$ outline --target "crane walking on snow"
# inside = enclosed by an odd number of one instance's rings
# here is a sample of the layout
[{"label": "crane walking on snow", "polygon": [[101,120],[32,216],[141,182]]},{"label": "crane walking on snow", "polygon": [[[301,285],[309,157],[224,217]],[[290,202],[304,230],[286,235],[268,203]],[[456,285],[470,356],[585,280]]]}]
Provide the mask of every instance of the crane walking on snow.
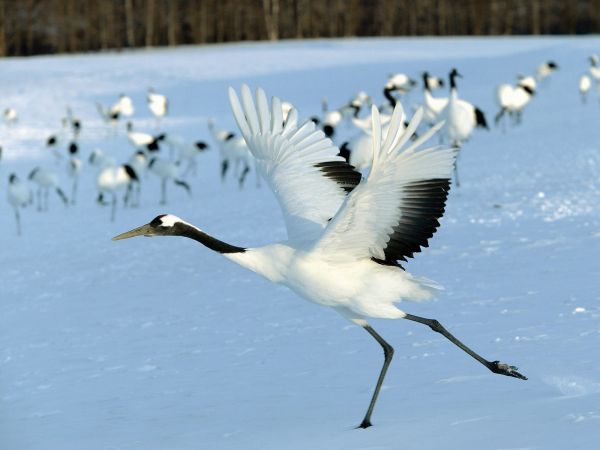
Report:
[{"label": "crane walking on snow", "polygon": [[159,215],[149,223],[112,238],[117,240],[140,236],[185,236],[274,282],[283,284],[311,302],[330,307],[355,324],[364,328],[383,348],[385,358],[374,392],[360,428],[371,427],[371,417],[387,370],[393,355],[393,349],[368,323],[367,318],[407,319],[426,325],[444,336],[494,373],[525,379],[514,366],[484,359],[449,333],[438,321],[409,314],[394,306],[402,300],[423,301],[432,297],[439,288],[435,282],[410,275],[399,263],[425,247],[439,225],[438,219],[443,215],[457,149],[440,147],[417,149],[442,126],[437,124],[414,141],[409,142],[422,117],[422,109],[417,112],[405,130],[402,126],[404,120],[402,108],[395,108],[387,133],[382,134],[379,111],[372,107],[373,162],[366,180],[338,154],[340,150],[310,121],[298,127],[296,110],[292,110],[284,124],[280,99],[273,97],[270,109],[264,90],[258,89],[256,97],[256,105],[248,87],[244,85],[241,90],[241,103],[234,89],[229,90],[230,101],[237,124],[263,175],[271,186],[284,214],[288,235],[287,241],[256,248],[244,248],[225,243],[173,215]]}]

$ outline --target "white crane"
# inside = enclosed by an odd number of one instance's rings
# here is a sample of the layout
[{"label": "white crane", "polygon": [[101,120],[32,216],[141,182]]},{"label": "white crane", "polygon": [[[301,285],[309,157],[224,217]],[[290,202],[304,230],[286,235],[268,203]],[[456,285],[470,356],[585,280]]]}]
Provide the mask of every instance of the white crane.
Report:
[{"label": "white crane", "polygon": [[125,197],[125,206],[139,207],[141,199],[141,182],[142,178],[146,173],[148,166],[148,157],[145,152],[138,150],[128,159],[127,165],[132,168],[136,175],[136,176],[127,186],[127,191]]},{"label": "white crane", "polygon": [[424,80],[425,85],[425,81],[428,86],[430,90],[435,90],[444,87],[444,80],[440,77],[435,76],[430,74],[427,72],[425,72],[426,76]]},{"label": "white crane", "polygon": [[132,122],[127,122],[127,136],[129,141],[133,147],[137,150],[143,150],[149,152],[155,152],[160,150],[160,142],[166,138],[164,132],[156,136],[144,132],[134,131]]},{"label": "white crane", "polygon": [[591,76],[596,83],[600,83],[600,61],[599,57],[595,54],[592,54],[589,58],[590,63],[589,72]]},{"label": "white crane", "polygon": [[[456,147],[460,148],[465,141],[469,139],[476,126],[488,129],[487,123],[484,114],[481,110],[470,103],[463,100],[459,99],[456,83],[456,77],[462,77],[454,67],[449,74],[450,88],[450,96],[447,104],[443,111],[439,115],[441,119],[445,121],[445,125],[442,131],[446,143]],[[455,159],[454,168],[455,180],[457,187],[460,185],[458,175],[457,162]]]},{"label": "white crane", "polygon": [[404,73],[390,74],[388,79],[385,85],[384,84],[383,94],[387,102],[379,108],[381,112],[391,112],[397,104],[398,100],[393,94],[398,93],[402,96],[409,93],[417,84],[417,82]]},{"label": "white crane", "polygon": [[19,208],[24,207],[32,202],[32,193],[30,187],[19,179],[16,174],[12,173],[9,177],[9,184],[7,192],[7,197],[8,201],[14,209],[17,231],[17,235],[21,235],[21,225]]},{"label": "white crane", "polygon": [[127,189],[124,200],[124,204],[128,204],[130,191],[129,187],[131,183],[138,181],[137,175],[130,165],[124,164],[125,165],[104,167],[98,174],[96,181],[96,185],[98,192],[97,202],[102,205],[106,205],[107,203],[104,198],[104,194],[108,194],[112,197],[111,206],[111,214],[110,218],[111,222],[115,221],[117,198],[117,193],[123,190]]},{"label": "white crane", "polygon": [[[227,173],[233,164],[235,173],[238,178],[238,184],[240,189],[242,188],[246,177],[249,172],[251,167],[255,166],[254,158],[247,146],[243,136],[238,136],[232,132],[216,129],[213,119],[208,121],[208,128],[219,149],[221,162],[221,180],[224,181]],[[260,177],[257,170],[256,177],[256,182],[257,188],[260,184]]]},{"label": "white crane", "polygon": [[38,211],[47,211],[49,204],[49,194],[50,190],[54,190],[64,204],[68,206],[68,199],[60,187],[58,181],[58,175],[55,173],[43,167],[36,167],[29,173],[28,178],[31,181],[37,184],[37,207]]},{"label": "white crane", "polygon": [[342,109],[343,113],[350,110],[352,118],[358,118],[363,107],[367,105],[372,105],[372,100],[368,94],[363,91],[359,91]]},{"label": "white crane", "polygon": [[386,83],[385,88],[391,91],[396,91],[402,94],[408,93],[411,90],[417,85],[417,82],[404,73],[390,74]]},{"label": "white crane", "polygon": [[591,79],[587,74],[582,74],[579,80],[579,90],[581,98],[581,102],[585,104],[587,100],[587,96],[592,84]]},{"label": "white crane", "polygon": [[494,120],[497,126],[505,113],[513,118],[514,124],[520,124],[522,119],[522,112],[525,107],[531,100],[535,94],[537,84],[534,78],[530,76],[521,76],[515,86],[506,83],[498,86],[496,94],[497,100],[500,110],[496,115]]},{"label": "white crane", "polygon": [[541,82],[558,69],[559,67],[555,61],[549,60],[539,65],[536,71],[536,75],[537,81]]},{"label": "white crane", "polygon": [[289,240],[256,248],[244,248],[225,243],[173,215],[160,215],[149,223],[114,237],[118,240],[139,236],[182,236],[190,238],[276,283],[285,285],[309,301],[332,308],[353,323],[364,328],[384,349],[384,362],[369,406],[359,428],[371,427],[371,416],[394,350],[369,324],[368,318],[406,319],[426,325],[444,336],[494,373],[525,379],[514,366],[484,359],[453,336],[438,321],[409,314],[394,305],[402,300],[422,301],[431,298],[439,287],[434,282],[407,274],[398,262],[412,256],[425,246],[439,225],[438,219],[443,215],[456,149],[438,147],[418,150],[421,144],[433,135],[440,127],[433,127],[414,142],[408,142],[423,114],[418,111],[405,131],[401,131],[402,109],[395,109],[388,133],[382,136],[377,107],[372,107],[374,157],[369,177],[363,180],[338,154],[339,150],[310,121],[298,127],[295,109],[283,126],[280,100],[273,97],[270,109],[265,93],[258,89],[256,106],[248,87],[244,85],[241,91],[241,103],[235,91],[230,88],[229,97],[236,121],[263,174],[268,181],[283,211]]},{"label": "white crane", "polygon": [[424,103],[424,119],[430,126],[438,122],[441,113],[448,104],[448,98],[434,97],[431,92],[433,88],[431,84],[430,85],[432,79],[437,79],[437,77],[433,77],[427,72],[422,72]]},{"label": "white crane", "polygon": [[4,110],[3,117],[4,122],[8,125],[14,125],[18,120],[18,116],[17,112],[14,108],[10,107]]},{"label": "white crane", "polygon": [[152,88],[148,88],[147,101],[148,107],[157,120],[157,125],[163,117],[168,113],[168,100],[166,96],[158,93]]},{"label": "white crane", "polygon": [[134,114],[135,110],[132,99],[128,96],[122,93],[119,96],[118,100],[110,107],[110,111],[111,115],[116,114],[118,118],[122,116],[125,117],[130,117]]},{"label": "white crane", "polygon": [[193,142],[189,142],[181,139],[172,146],[178,151],[177,162],[178,165],[186,165],[182,172],[182,176],[187,176],[190,172],[193,176],[197,174],[197,157],[202,153],[209,149],[209,145],[205,142],[200,140]]},{"label": "white crane", "polygon": [[[311,118],[311,121],[320,128],[321,128],[325,135],[330,138],[333,139],[335,135],[336,128],[344,118],[344,113],[340,110],[327,110],[325,105],[324,107],[322,118],[320,118],[315,116]],[[323,103],[326,105],[326,102]]]},{"label": "white crane", "polygon": [[[353,118],[354,125],[361,130],[357,136],[346,142],[344,142],[340,148],[340,155],[344,157],[356,170],[363,172],[369,169],[373,160],[372,131],[372,123],[371,118],[363,119],[359,119]],[[391,115],[380,114],[380,120],[384,134],[390,125]],[[397,107],[401,108],[401,104],[398,102]]]},{"label": "white crane", "polygon": [[162,205],[166,204],[166,190],[167,182],[171,181],[176,185],[185,189],[189,196],[191,193],[191,189],[188,183],[180,179],[178,166],[173,162],[169,160],[156,157],[152,157],[148,163],[148,167],[149,171],[159,177],[161,181],[161,193],[160,204]]}]

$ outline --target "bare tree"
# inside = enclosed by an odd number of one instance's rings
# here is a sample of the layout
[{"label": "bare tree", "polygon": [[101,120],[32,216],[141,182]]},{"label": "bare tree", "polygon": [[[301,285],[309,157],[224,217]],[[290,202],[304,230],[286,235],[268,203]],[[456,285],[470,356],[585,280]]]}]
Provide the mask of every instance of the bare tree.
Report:
[{"label": "bare tree", "polygon": [[270,40],[279,40],[279,0],[262,0],[263,6],[264,18],[268,36]]},{"label": "bare tree", "polygon": [[145,42],[145,46],[148,47],[152,46],[154,42],[154,30],[155,0],[146,0],[146,27]]},{"label": "bare tree", "polygon": [[130,47],[135,47],[135,34],[134,21],[133,4],[133,0],[125,0],[125,17],[126,25],[127,45]]},{"label": "bare tree", "polygon": [[0,0],[0,56],[20,55],[129,47],[197,43],[268,39],[387,35],[542,34],[600,33],[600,0],[447,0],[287,0],[138,0]]},{"label": "bare tree", "polygon": [[167,40],[169,46],[173,46],[177,45],[177,33],[179,17],[179,5],[177,0],[172,0],[167,2]]},{"label": "bare tree", "polygon": [[6,56],[7,52],[6,46],[6,42],[5,19],[5,0],[0,0],[0,57]]}]

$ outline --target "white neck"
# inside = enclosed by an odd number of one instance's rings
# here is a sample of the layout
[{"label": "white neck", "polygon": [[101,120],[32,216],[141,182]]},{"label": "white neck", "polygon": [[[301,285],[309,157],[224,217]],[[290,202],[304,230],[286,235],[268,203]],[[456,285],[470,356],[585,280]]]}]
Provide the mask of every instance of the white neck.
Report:
[{"label": "white neck", "polygon": [[244,253],[229,253],[223,254],[224,257],[262,276],[275,283],[280,283],[284,281],[289,263],[295,251],[296,250],[284,244],[273,244],[262,247],[246,249]]},{"label": "white neck", "polygon": [[450,101],[452,102],[456,102],[454,101],[458,100],[458,93],[456,88],[452,88],[450,91]]}]

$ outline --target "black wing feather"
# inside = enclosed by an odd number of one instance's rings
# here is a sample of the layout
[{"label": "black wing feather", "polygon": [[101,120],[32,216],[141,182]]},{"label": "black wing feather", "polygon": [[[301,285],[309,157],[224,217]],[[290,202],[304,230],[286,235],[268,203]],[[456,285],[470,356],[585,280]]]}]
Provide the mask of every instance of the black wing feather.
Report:
[{"label": "black wing feather", "polygon": [[371,258],[374,262],[381,264],[402,267],[397,261],[407,261],[407,258],[412,258],[414,254],[420,252],[422,247],[428,247],[428,241],[436,231],[440,224],[438,219],[444,214],[446,201],[450,187],[450,179],[430,179],[407,184],[402,193],[403,197],[401,212],[401,217],[391,233],[390,238],[384,250],[385,259]]},{"label": "black wing feather", "polygon": [[349,193],[360,183],[362,176],[360,172],[356,171],[356,169],[345,161],[329,161],[315,164],[314,167],[320,169],[326,177],[334,181],[348,193]]}]

